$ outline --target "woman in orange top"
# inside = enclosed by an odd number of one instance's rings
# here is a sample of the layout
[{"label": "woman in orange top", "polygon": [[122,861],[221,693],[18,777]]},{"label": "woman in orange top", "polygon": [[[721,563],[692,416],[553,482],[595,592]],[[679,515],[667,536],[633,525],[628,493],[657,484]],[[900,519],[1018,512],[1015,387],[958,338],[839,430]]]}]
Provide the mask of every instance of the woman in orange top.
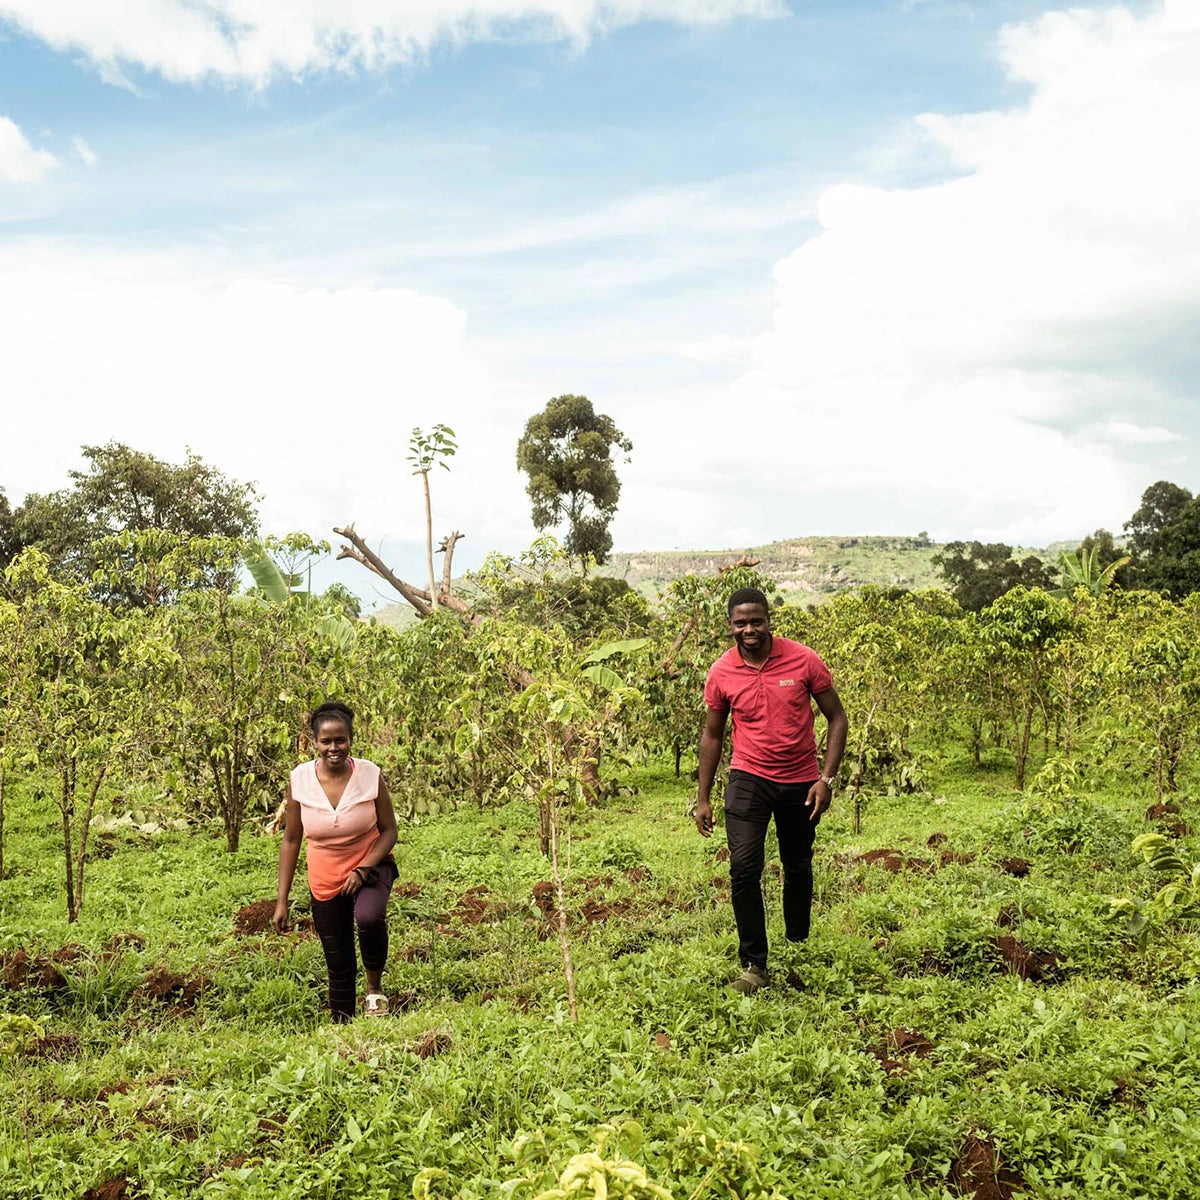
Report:
[{"label": "woman in orange top", "polygon": [[330,1006],[334,1021],[347,1021],[355,1011],[357,966],[354,935],[355,924],[367,981],[366,1014],[381,1015],[388,1009],[381,978],[387,954],[386,904],[399,870],[391,853],[397,839],[397,826],[388,788],[375,763],[350,757],[354,713],[346,705],[332,701],[315,709],[310,720],[317,758],[292,770],[278,873],[278,892],[273,924],[278,933],[287,928],[288,898],[303,838],[308,837],[307,864],[313,918],[327,961]]}]

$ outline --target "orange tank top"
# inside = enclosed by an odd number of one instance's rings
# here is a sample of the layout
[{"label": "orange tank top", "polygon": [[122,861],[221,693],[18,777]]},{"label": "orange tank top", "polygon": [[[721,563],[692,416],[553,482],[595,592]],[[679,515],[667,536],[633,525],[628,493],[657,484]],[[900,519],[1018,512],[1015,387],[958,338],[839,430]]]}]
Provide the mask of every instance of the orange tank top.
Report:
[{"label": "orange tank top", "polygon": [[379,834],[375,804],[379,789],[380,769],[368,760],[351,760],[353,769],[336,809],[331,805],[317,777],[315,760],[304,763],[292,770],[290,778],[291,795],[300,807],[303,832],[307,841],[307,866],[309,885],[313,897],[323,901],[337,896],[350,873],[369,853]]}]

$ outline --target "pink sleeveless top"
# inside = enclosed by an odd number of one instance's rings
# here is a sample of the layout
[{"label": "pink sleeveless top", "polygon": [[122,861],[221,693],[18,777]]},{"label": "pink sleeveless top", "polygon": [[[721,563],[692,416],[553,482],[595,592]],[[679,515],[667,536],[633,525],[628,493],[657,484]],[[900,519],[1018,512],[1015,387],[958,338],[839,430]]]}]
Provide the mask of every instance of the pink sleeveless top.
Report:
[{"label": "pink sleeveless top", "polygon": [[379,789],[380,769],[368,760],[352,759],[353,770],[336,809],[331,805],[317,777],[315,761],[306,762],[293,769],[290,776],[291,797],[300,805],[303,832],[307,841],[307,869],[310,890],[316,899],[327,900],[337,896],[350,873],[369,853],[379,834],[375,804]]}]

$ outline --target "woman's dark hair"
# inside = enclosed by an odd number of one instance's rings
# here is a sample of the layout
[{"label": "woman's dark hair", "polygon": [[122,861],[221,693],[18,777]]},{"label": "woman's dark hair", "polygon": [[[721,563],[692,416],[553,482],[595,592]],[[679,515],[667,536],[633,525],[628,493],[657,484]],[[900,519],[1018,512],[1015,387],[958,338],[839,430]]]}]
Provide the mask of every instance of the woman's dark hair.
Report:
[{"label": "woman's dark hair", "polygon": [[318,734],[319,725],[326,721],[335,720],[343,722],[346,726],[348,733],[353,737],[353,727],[354,713],[348,706],[341,702],[331,701],[322,704],[313,711],[310,718],[310,728],[314,739]]}]

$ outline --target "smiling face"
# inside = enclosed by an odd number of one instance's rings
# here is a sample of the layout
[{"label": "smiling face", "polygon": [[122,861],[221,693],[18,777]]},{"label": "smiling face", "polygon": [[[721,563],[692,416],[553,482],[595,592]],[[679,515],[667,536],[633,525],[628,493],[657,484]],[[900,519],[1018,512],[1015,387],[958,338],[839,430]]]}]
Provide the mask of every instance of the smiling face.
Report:
[{"label": "smiling face", "polygon": [[315,747],[318,757],[328,770],[337,773],[344,767],[349,758],[351,738],[349,730],[344,720],[336,717],[327,717],[319,722],[314,741]]},{"label": "smiling face", "polygon": [[737,605],[731,611],[729,617],[729,627],[740,652],[749,657],[755,657],[763,653],[770,642],[770,614],[766,607],[756,601]]}]

